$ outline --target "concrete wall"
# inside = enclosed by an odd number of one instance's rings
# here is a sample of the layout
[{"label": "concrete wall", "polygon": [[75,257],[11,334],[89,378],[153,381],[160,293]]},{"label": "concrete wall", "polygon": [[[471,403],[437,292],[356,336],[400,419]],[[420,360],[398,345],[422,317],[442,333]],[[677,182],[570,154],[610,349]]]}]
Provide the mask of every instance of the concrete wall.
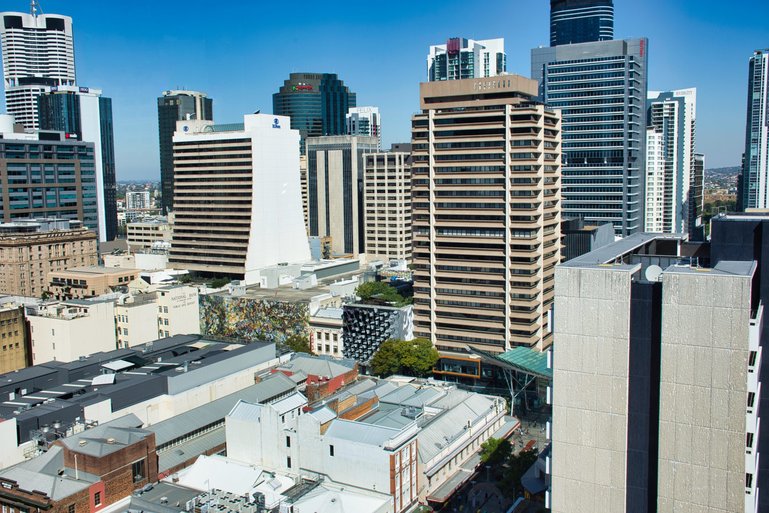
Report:
[{"label": "concrete wall", "polygon": [[663,288],[659,442],[658,513],[669,513],[681,511],[744,512],[745,494],[745,435],[747,388],[747,371],[751,285],[751,277],[701,272],[666,272],[662,274]]},{"label": "concrete wall", "polygon": [[552,502],[552,513],[621,513],[626,511],[626,490],[628,374],[631,292],[631,277],[641,266],[622,266],[613,267],[573,268],[560,266],[556,269],[555,330],[553,361]]}]

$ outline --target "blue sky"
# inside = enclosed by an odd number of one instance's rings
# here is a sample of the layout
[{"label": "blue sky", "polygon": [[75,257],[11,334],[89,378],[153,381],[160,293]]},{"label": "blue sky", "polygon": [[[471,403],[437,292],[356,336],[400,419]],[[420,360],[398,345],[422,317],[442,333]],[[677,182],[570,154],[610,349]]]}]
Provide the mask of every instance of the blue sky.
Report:
[{"label": "blue sky", "polygon": [[[384,145],[409,139],[410,116],[418,109],[418,83],[425,79],[425,60],[429,45],[441,43],[453,36],[481,39],[505,37],[509,72],[530,76],[530,49],[549,42],[549,0],[423,0],[375,2],[263,1],[215,2],[198,0],[168,1],[40,0],[44,12],[70,15],[74,18],[77,72],[79,85],[100,88],[113,100],[118,180],[159,178],[156,99],[163,90],[180,87],[205,91],[214,99],[214,112],[217,122],[235,122],[254,110],[271,111],[271,96],[291,72],[335,72],[358,94],[358,105],[378,105],[382,114]],[[754,49],[769,47],[766,0],[740,0],[732,2],[709,0],[615,0],[615,37],[649,37],[649,89],[698,88],[697,150],[706,154],[706,167],[738,165],[743,151],[748,59]],[[29,2],[23,0],[3,0],[2,10],[28,11]]]}]

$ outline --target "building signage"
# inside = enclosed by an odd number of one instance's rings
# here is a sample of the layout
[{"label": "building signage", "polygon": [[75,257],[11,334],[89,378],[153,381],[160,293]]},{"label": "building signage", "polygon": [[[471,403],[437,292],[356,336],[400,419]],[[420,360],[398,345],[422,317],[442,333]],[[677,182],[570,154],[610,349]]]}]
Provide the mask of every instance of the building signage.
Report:
[{"label": "building signage", "polygon": [[82,93],[89,93],[89,88],[87,87],[79,87],[79,92]]},{"label": "building signage", "polygon": [[295,85],[293,86],[292,87],[292,91],[312,91],[314,86],[310,85]]},{"label": "building signage", "polygon": [[274,118],[273,125],[272,123],[272,128],[278,129],[282,128],[281,127],[279,123],[279,119],[278,118]]}]

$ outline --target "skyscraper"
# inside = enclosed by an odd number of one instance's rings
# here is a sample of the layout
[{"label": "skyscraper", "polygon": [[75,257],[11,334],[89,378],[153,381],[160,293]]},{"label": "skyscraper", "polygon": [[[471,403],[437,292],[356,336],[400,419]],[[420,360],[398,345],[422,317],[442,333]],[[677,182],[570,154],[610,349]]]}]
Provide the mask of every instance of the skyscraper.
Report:
[{"label": "skyscraper", "polygon": [[755,51],[749,62],[747,113],[745,144],[741,181],[741,188],[738,207],[742,210],[750,208],[769,209],[769,111],[767,107],[769,103],[769,49]]},{"label": "skyscraper", "polygon": [[614,15],[613,0],[551,0],[550,25],[550,38],[551,46],[588,42],[612,40],[614,36]]},{"label": "skyscraper", "polygon": [[381,119],[378,107],[365,106],[363,107],[351,107],[346,116],[346,131],[347,135],[357,135],[377,137],[379,141],[379,147],[381,150]]},{"label": "skyscraper", "polygon": [[642,231],[644,222],[644,185],[648,42],[646,38],[592,42],[533,49],[531,76],[539,82],[540,96],[549,108],[556,108],[562,111],[563,144],[563,215],[570,217],[580,217],[591,223],[613,222],[616,234],[624,236]]},{"label": "skyscraper", "polygon": [[518,345],[544,348],[552,342],[551,317],[554,266],[560,261],[560,215],[561,123],[559,113],[536,101],[537,86],[535,81],[515,75],[501,77],[420,83],[421,112],[412,117],[412,206],[415,336],[429,338],[440,351],[463,352],[468,344],[497,354]]},{"label": "skyscraper", "polygon": [[365,162],[364,188],[365,250],[370,257],[385,260],[402,260],[411,261],[412,249],[411,177],[411,144],[396,145],[388,152],[369,153],[364,156]]},{"label": "skyscraper", "polygon": [[336,74],[324,73],[291,73],[289,79],[284,81],[278,92],[273,94],[273,113],[291,118],[291,127],[300,131],[300,153],[305,154],[305,142],[308,137],[343,135],[347,133],[346,116],[350,108],[357,105],[356,94],[352,92]]},{"label": "skyscraper", "polygon": [[695,227],[690,225],[693,205],[690,197],[692,184],[694,180],[696,120],[696,88],[663,92],[649,92],[647,103],[647,123],[645,207],[645,231],[661,233],[688,233]]},{"label": "skyscraper", "polygon": [[690,240],[695,240],[700,241],[704,240],[704,229],[702,215],[704,208],[704,177],[705,155],[700,153],[694,153],[694,159],[693,174],[690,187],[689,196],[689,234]]},{"label": "skyscraper", "polygon": [[164,214],[173,209],[174,176],[173,155],[173,136],[176,129],[176,122],[182,120],[213,120],[213,101],[203,93],[195,91],[177,90],[163,91],[162,96],[158,98],[158,118],[161,183],[161,204]]},{"label": "skyscraper", "polygon": [[430,50],[427,59],[427,71],[428,81],[436,81],[490,77],[500,75],[506,72],[506,57],[503,38],[474,41],[476,40],[455,37],[447,40],[446,44],[430,46]]},{"label": "skyscraper", "polygon": [[60,131],[73,135],[79,140],[93,143],[95,147],[96,159],[97,200],[99,211],[99,223],[98,232],[101,241],[113,240],[117,234],[116,182],[112,106],[111,98],[101,96],[101,90],[74,86],[52,86],[38,97],[39,129]]},{"label": "skyscraper", "polygon": [[179,121],[173,140],[175,191],[174,224],[169,262],[173,267],[216,276],[226,275],[245,280],[247,284],[260,283],[261,269],[281,263],[301,263],[310,259],[310,250],[302,218],[299,166],[298,132],[290,128],[289,118],[263,114],[244,115],[244,122],[220,125],[204,120]]},{"label": "skyscraper", "polygon": [[364,185],[364,154],[378,152],[378,141],[376,137],[358,136],[326,136],[308,138],[306,142],[307,156],[309,232],[310,236],[331,237],[332,251],[335,255],[349,254],[356,257],[365,251]]},{"label": "skyscraper", "polygon": [[4,82],[7,112],[15,117],[16,121],[29,130],[38,129],[37,98],[48,86],[72,85],[76,83],[72,22],[71,17],[52,14],[37,14],[34,1],[32,10],[29,14],[14,12],[0,13],[0,41],[2,49]]}]

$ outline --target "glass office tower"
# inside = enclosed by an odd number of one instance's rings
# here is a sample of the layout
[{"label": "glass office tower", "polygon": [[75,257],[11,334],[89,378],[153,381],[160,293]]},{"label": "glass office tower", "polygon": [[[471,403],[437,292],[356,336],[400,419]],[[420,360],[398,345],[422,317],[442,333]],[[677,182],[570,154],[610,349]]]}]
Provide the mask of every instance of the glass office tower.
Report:
[{"label": "glass office tower", "polygon": [[179,90],[163,91],[162,96],[157,99],[158,105],[159,148],[160,154],[161,188],[162,194],[161,198],[163,214],[173,209],[174,173],[173,164],[173,136],[176,129],[176,122],[184,119],[213,120],[213,100],[207,97],[205,93],[195,91]]},{"label": "glass office tower", "polygon": [[291,129],[299,129],[301,138],[300,143],[301,154],[305,154],[305,142],[308,137],[343,135],[347,134],[346,116],[350,108],[357,106],[356,97],[336,74],[322,73],[291,73],[289,79],[284,81],[278,92],[273,94],[273,114],[291,117]]},{"label": "glass office tower", "polygon": [[550,29],[550,36],[551,46],[588,42],[613,40],[614,34],[614,15],[613,0],[551,0]]},{"label": "glass office tower", "polygon": [[769,207],[769,49],[755,51],[749,62],[748,92],[747,105],[745,149],[743,156],[743,165],[738,194],[738,208],[742,210],[753,208],[765,209]]},{"label": "glass office tower", "polygon": [[101,96],[101,90],[75,86],[57,86],[38,96],[38,118],[40,129],[64,132],[79,140],[94,143],[96,155],[96,174],[99,215],[99,235],[101,241],[113,240],[117,235],[116,175],[115,168],[114,136],[111,99]]},{"label": "glass office tower", "polygon": [[539,94],[549,108],[560,109],[562,113],[563,177],[563,196],[562,209],[564,217],[580,217],[593,224],[612,222],[616,235],[625,236],[644,230],[644,189],[648,39],[636,39],[605,41],[532,49],[532,77],[539,82]]}]

